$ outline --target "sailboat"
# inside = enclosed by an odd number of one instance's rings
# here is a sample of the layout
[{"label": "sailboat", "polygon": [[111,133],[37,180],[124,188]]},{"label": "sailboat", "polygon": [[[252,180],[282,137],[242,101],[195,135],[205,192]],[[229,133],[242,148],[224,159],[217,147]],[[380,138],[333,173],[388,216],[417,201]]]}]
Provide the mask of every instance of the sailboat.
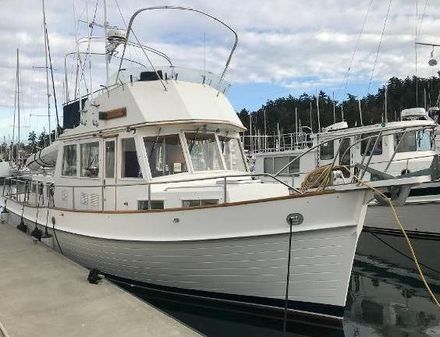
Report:
[{"label": "sailboat", "polygon": [[[231,27],[212,15],[193,8],[168,6],[140,8],[133,14],[125,32],[106,29],[106,49],[103,53],[106,63],[117,47],[121,58],[115,80],[93,93],[82,95],[64,104],[66,131],[50,146],[27,160],[29,168],[53,166],[53,175],[34,173],[31,180],[13,179],[5,184],[4,197],[9,215],[9,222],[38,238],[49,237],[53,248],[90,269],[96,269],[112,278],[142,285],[153,289],[232,303],[246,307],[340,319],[343,314],[355,250],[372,192],[367,187],[354,183],[302,191],[268,174],[253,174],[249,172],[239,134],[245,129],[225,94],[229,85],[224,78],[238,42],[237,34]],[[231,31],[235,41],[220,76],[203,70],[187,70],[174,65],[160,66],[143,64],[139,67],[123,68],[127,45],[137,46],[143,53],[162,53],[131,40],[134,22],[142,14],[157,10],[190,12],[207,18]],[[374,181],[371,185],[380,188],[426,182],[427,176]],[[269,184],[261,180],[263,176],[274,181]]]}]

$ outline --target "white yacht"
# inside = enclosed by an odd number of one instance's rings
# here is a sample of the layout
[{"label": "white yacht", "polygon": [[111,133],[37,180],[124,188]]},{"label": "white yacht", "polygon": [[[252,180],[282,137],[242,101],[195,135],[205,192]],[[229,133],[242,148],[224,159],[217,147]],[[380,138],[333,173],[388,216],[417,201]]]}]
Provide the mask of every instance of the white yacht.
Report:
[{"label": "white yacht", "polygon": [[[263,136],[254,136],[244,141],[255,149],[252,155],[255,173],[268,173],[297,188],[301,188],[308,171],[316,167],[328,165],[336,165],[345,167],[353,174],[366,181],[406,176],[424,175],[428,169],[434,171],[433,179],[439,179],[439,165],[435,144],[436,140],[435,133],[436,123],[431,119],[423,108],[414,108],[401,111],[401,120],[397,121],[365,126],[349,128],[346,122],[340,122],[323,129],[321,133],[311,135],[304,133],[276,135],[272,137]],[[416,236],[440,236],[440,229],[437,225],[440,212],[436,206],[440,201],[440,182],[433,181],[412,187],[398,188],[391,187],[388,192],[394,200],[395,204],[399,206],[399,212],[409,234]],[[387,207],[380,207],[378,200],[370,205],[379,207],[369,207],[364,228],[377,231],[383,231],[395,234],[400,232]],[[393,134],[386,134],[387,130],[396,130]],[[336,179],[346,180],[346,177],[339,175]],[[319,147],[315,145],[322,142],[326,145]],[[369,169],[363,169],[368,161]],[[420,129],[413,128],[420,125]]]},{"label": "white yacht", "polygon": [[[244,128],[224,93],[228,86],[223,77],[236,45],[236,39],[222,75],[216,76],[206,71],[190,72],[175,66],[151,67],[143,66],[133,70],[122,67],[126,45],[131,44],[132,25],[136,17],[150,10],[181,10],[204,15],[224,25],[220,20],[195,9],[165,6],[139,9],[132,17],[126,33],[118,33],[121,61],[114,85],[108,85],[92,95],[79,97],[64,106],[66,121],[78,115],[77,126],[64,132],[54,144],[28,159],[28,166],[35,171],[31,180],[11,179],[5,184],[4,195],[9,222],[39,238],[43,235],[57,250],[86,267],[97,269],[108,276],[141,283],[150,288],[277,310],[318,315],[336,319],[342,317],[357,242],[363,226],[368,201],[372,195],[366,187],[351,183],[328,188],[302,191],[271,177],[274,183],[264,183],[257,175],[249,173],[239,135]],[[376,187],[424,182],[428,177],[411,177],[404,179],[393,179],[374,182]],[[53,166],[53,174],[39,174],[38,168]],[[153,51],[140,43],[139,49],[146,54]],[[110,38],[104,55],[108,62]]]}]

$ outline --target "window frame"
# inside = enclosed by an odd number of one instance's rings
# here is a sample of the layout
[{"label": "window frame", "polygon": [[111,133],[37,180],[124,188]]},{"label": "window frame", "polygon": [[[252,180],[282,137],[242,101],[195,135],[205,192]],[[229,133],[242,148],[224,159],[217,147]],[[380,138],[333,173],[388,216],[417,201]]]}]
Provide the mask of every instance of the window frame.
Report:
[{"label": "window frame", "polygon": [[[138,145],[137,143],[138,141],[137,137],[133,135],[126,135],[128,136],[118,137],[117,149],[117,153],[116,155],[118,159],[117,168],[117,173],[115,179],[117,175],[117,179],[125,181],[137,181],[145,179],[145,173],[142,167],[142,158],[139,156]],[[139,171],[142,175],[142,177],[126,177],[122,176],[123,163],[125,163],[123,155],[123,141],[129,139],[133,139],[138,163],[139,167]],[[142,153],[146,153],[141,148]]]},{"label": "window frame", "polygon": [[[85,178],[85,179],[100,180],[102,175],[102,163],[101,159],[102,155],[102,145],[101,147],[102,142],[101,139],[89,140],[91,139],[78,143],[77,152],[79,152],[79,158],[78,163],[79,161],[79,166],[78,177],[82,179]],[[82,146],[86,145],[87,144],[91,144],[93,143],[97,143],[98,145],[98,176],[94,177],[83,176],[81,170],[82,172]]]},{"label": "window frame", "polygon": [[[61,158],[61,170],[60,175],[61,177],[70,178],[79,178],[79,168],[80,170],[79,162],[78,157],[79,159],[79,144],[77,143],[64,143],[63,146]],[[65,175],[64,172],[64,161],[65,147],[67,147],[68,146],[75,146],[76,152],[76,174],[74,175]]]},{"label": "window frame", "polygon": [[178,175],[191,173],[193,172],[192,167],[188,160],[186,145],[186,143],[182,141],[181,131],[173,133],[168,133],[160,134],[159,137],[173,136],[177,136],[179,141],[186,167],[186,171],[184,171],[177,173],[157,176],[153,177],[152,170],[149,160],[148,155],[147,148],[145,142],[145,138],[152,138],[157,137],[157,135],[151,134],[141,136],[141,140],[143,148],[146,168],[147,170],[147,174],[150,180],[158,179],[166,177],[174,176]]},{"label": "window frame", "polygon": [[187,139],[186,134],[193,134],[197,133],[197,130],[182,130],[181,133],[184,141],[185,153],[186,151],[188,156],[187,160],[190,164],[189,168],[190,166],[191,173],[221,172],[227,170],[221,150],[219,140],[216,132],[212,131],[203,131],[198,133],[201,134],[208,134],[213,135],[216,143],[217,153],[220,159],[220,163],[222,167],[222,168],[218,169],[208,170],[195,170],[194,167],[190,151],[189,150],[189,145]]},{"label": "window frame", "polygon": [[222,158],[224,169],[228,171],[239,172],[243,172],[241,171],[234,170],[232,169],[228,169],[225,158],[224,157],[221,150],[220,137],[232,139],[237,141],[242,161],[244,165],[244,172],[249,172],[249,168],[248,167],[246,158],[244,154],[243,149],[240,138],[238,137],[230,137],[226,135],[222,134],[216,134],[220,155]]}]

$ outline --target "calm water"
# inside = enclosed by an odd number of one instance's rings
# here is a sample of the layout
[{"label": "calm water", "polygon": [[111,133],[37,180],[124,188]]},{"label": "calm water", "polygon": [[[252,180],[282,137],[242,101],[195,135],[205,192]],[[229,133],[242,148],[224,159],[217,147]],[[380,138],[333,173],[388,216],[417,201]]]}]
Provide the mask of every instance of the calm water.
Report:
[{"label": "calm water", "polygon": [[[362,233],[352,274],[344,320],[341,326],[333,327],[324,326],[315,320],[298,322],[289,319],[287,327],[288,331],[287,336],[338,336],[353,337],[374,336],[405,337],[440,336],[440,310],[430,301],[428,294],[413,267],[411,260],[407,257],[408,251],[401,237]],[[270,337],[283,336],[282,328],[283,324],[282,320],[271,317],[257,316],[231,308],[226,304],[167,295],[140,288],[126,287],[138,296],[205,335],[214,337],[227,336],[265,336]],[[421,261],[429,283],[438,297],[440,296],[440,260],[438,256],[440,249],[440,240],[414,240],[413,244]]]}]

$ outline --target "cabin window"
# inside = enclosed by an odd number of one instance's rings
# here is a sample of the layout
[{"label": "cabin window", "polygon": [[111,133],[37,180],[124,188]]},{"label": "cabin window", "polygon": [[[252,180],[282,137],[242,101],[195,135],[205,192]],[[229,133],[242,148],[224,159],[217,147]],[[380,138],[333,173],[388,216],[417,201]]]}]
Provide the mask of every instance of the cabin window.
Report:
[{"label": "cabin window", "polygon": [[[369,137],[373,135],[369,134],[367,134],[363,137],[367,137],[361,141],[361,155],[363,155],[370,156],[377,138],[373,136],[374,137],[368,138]],[[373,155],[381,155],[383,152],[383,140],[381,136],[377,143]]]},{"label": "cabin window", "polygon": [[105,177],[108,178],[114,178],[115,170],[115,141],[111,140],[113,141],[106,141],[105,144]]},{"label": "cabin window", "polygon": [[333,159],[334,155],[334,142],[333,140],[322,144],[320,147],[320,159],[323,160],[328,160]]},{"label": "cabin window", "polygon": [[178,135],[164,135],[166,136],[149,137],[145,137],[144,140],[146,151],[152,177],[156,177],[170,175],[185,172],[187,172],[187,167],[181,144]]},{"label": "cabin window", "polygon": [[183,200],[182,203],[182,207],[185,208],[198,207],[202,206],[217,205],[218,203],[218,199],[206,199],[202,200]]},{"label": "cabin window", "polygon": [[[164,201],[162,200],[152,200],[150,201],[151,207],[150,209],[164,209]],[[148,210],[148,200],[138,200],[138,210]]]},{"label": "cabin window", "polygon": [[81,177],[85,177],[96,178],[99,176],[99,142],[94,142],[92,143],[86,143],[80,145],[80,151],[81,155],[80,166],[81,168],[80,173]]},{"label": "cabin window", "polygon": [[226,165],[226,169],[230,170],[239,171],[246,171],[246,165],[242,153],[239,141],[239,139],[235,138],[220,137],[219,138],[221,151]]},{"label": "cabin window", "polygon": [[201,171],[222,170],[223,167],[217,144],[216,139],[214,134],[201,133],[195,132],[197,133],[189,133],[185,134],[191,159],[193,165],[194,171]]},{"label": "cabin window", "polygon": [[291,162],[292,162],[285,170],[283,170],[280,174],[284,175],[298,173],[300,170],[300,160],[295,160],[293,163],[292,161],[297,157],[292,156],[288,157],[276,157],[264,158],[264,172],[270,174],[277,174],[280,170]]},{"label": "cabin window", "polygon": [[121,149],[122,153],[121,158],[122,159],[121,166],[121,177],[126,178],[141,178],[142,176],[137,156],[135,142],[134,138],[126,138],[121,140]]},{"label": "cabin window", "polygon": [[77,174],[77,148],[76,144],[74,145],[68,145],[64,146],[63,157],[62,175],[65,176],[76,176]]},{"label": "cabin window", "polygon": [[430,130],[423,130],[421,131],[416,131],[408,132],[404,134],[399,134],[395,135],[395,146],[398,146],[397,152],[402,152],[425,151],[430,151],[433,147],[432,135]]}]

